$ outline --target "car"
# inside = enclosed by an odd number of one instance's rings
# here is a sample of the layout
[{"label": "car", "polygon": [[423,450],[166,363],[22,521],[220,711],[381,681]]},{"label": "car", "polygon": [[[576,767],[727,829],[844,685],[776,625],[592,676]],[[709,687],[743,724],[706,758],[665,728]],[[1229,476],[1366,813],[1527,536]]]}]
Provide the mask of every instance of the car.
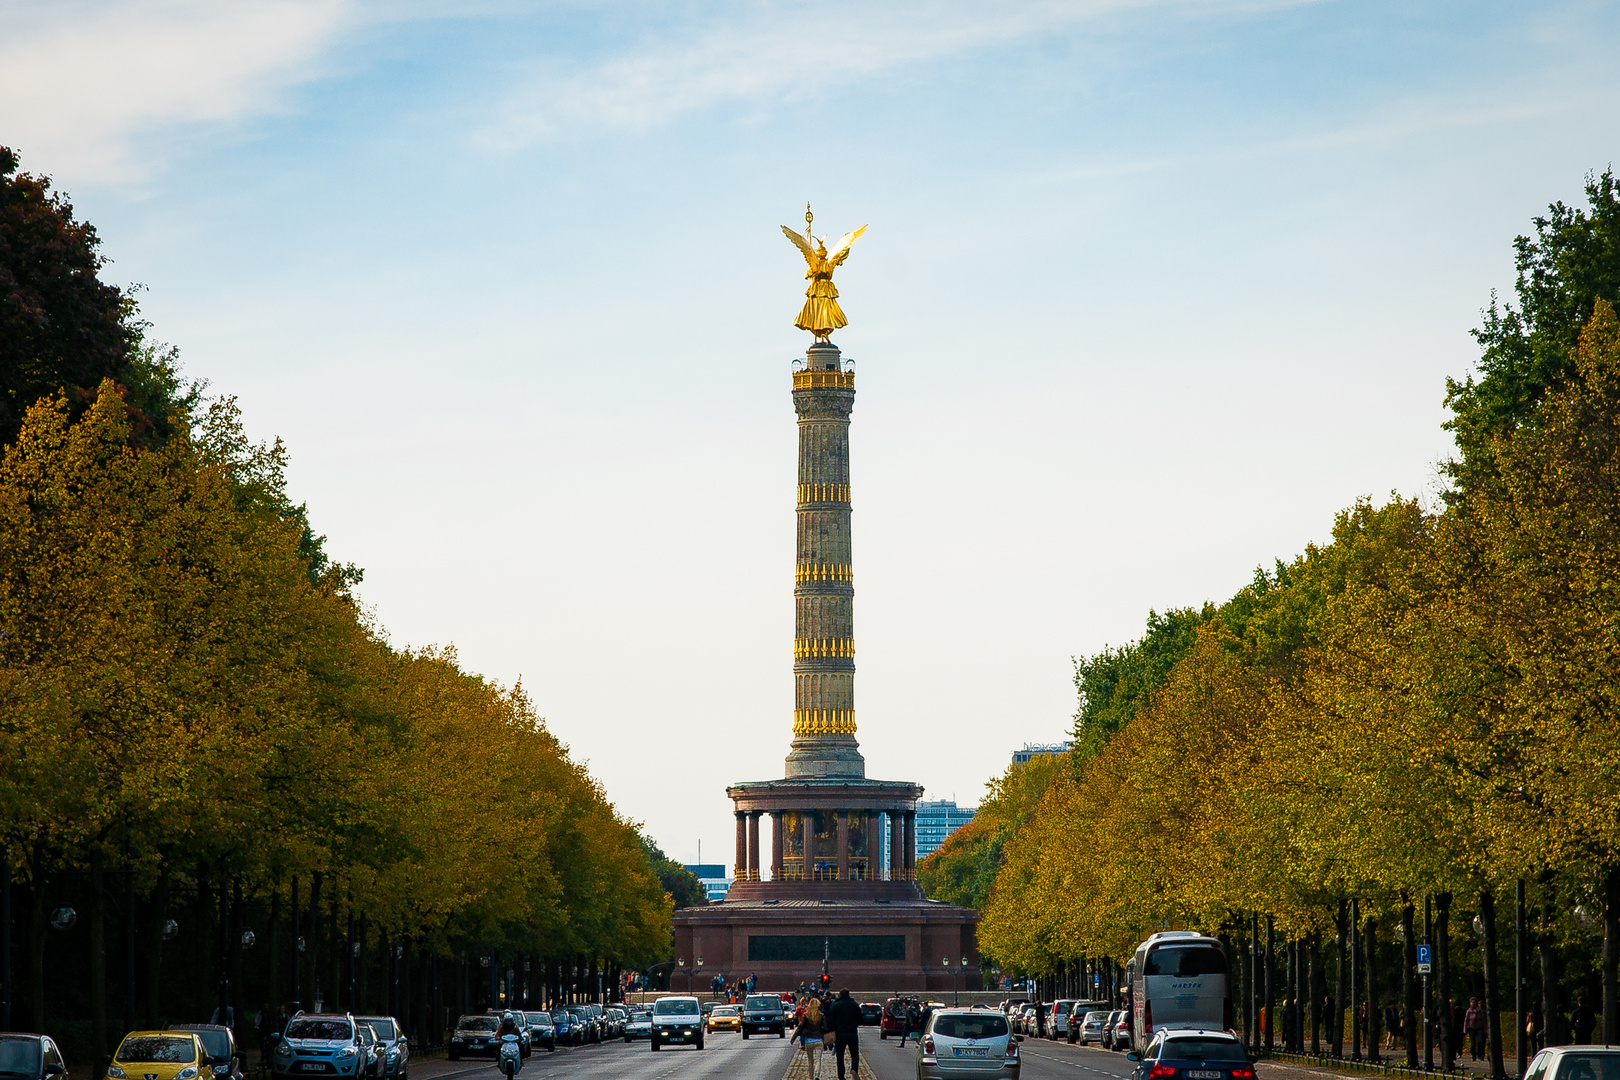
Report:
[{"label": "car", "polygon": [[628,1017],[627,1010],[621,1006],[614,1005],[604,1008],[604,1016],[610,1024],[609,1037],[617,1039],[622,1035],[624,1026]]},{"label": "car", "polygon": [[527,1011],[522,1014],[523,1022],[528,1030],[531,1047],[544,1045],[548,1052],[555,1052],[557,1044],[557,1036],[555,1026],[550,1013],[545,1011]]},{"label": "car", "polygon": [[1527,1067],[1524,1080],[1611,1080],[1620,1075],[1620,1047],[1612,1046],[1571,1045],[1547,1048],[1537,1053]]},{"label": "car", "polygon": [[319,1075],[352,1078],[363,1077],[367,1061],[353,1017],[348,1014],[307,1014],[299,1011],[289,1020],[272,1056],[271,1071],[275,1080],[295,1076]]},{"label": "car", "polygon": [[1105,1011],[1093,1010],[1085,1013],[1080,1025],[1077,1042],[1083,1046],[1087,1046],[1094,1042],[1100,1042],[1111,1014]]},{"label": "car", "polygon": [[377,1015],[355,1016],[356,1023],[369,1025],[378,1038],[382,1053],[382,1067],[381,1076],[388,1080],[408,1080],[409,1040],[393,1017]]},{"label": "car", "polygon": [[577,1007],[583,1010],[590,1019],[594,1027],[591,1041],[599,1043],[609,1034],[609,1025],[603,1008],[600,1004],[588,1003]]},{"label": "car", "polygon": [[579,1033],[577,1044],[582,1045],[601,1042],[601,1029],[594,1016],[584,1006],[571,1006],[566,1009],[577,1020]]},{"label": "car", "polygon": [[642,1010],[632,1012],[625,1026],[623,1037],[627,1043],[640,1038],[650,1038],[652,1029],[652,1021],[650,1012]]},{"label": "car", "polygon": [[465,1056],[487,1056],[493,1058],[498,1056],[499,1040],[496,1033],[500,1025],[500,1019],[497,1015],[477,1014],[460,1017],[449,1041],[447,1055],[449,1061],[456,1061]]},{"label": "car", "polygon": [[653,1029],[650,1038],[651,1050],[655,1052],[665,1045],[677,1042],[690,1043],[700,1050],[704,1049],[704,1022],[698,999],[694,996],[668,996],[655,1001],[653,1008]]},{"label": "car", "polygon": [[571,1046],[581,1045],[583,1034],[583,1028],[578,1018],[565,1009],[556,1009],[551,1014],[554,1030],[559,1041]]},{"label": "car", "polygon": [[762,994],[751,994],[746,996],[742,1007],[740,1028],[742,1037],[746,1039],[752,1034],[776,1034],[778,1038],[784,1038],[787,1026],[780,999],[774,995]]},{"label": "car", "polygon": [[710,1012],[706,1020],[706,1030],[710,1032],[725,1031],[741,1032],[741,1007],[736,1005],[721,1005]]},{"label": "car", "polygon": [[124,1035],[105,1074],[113,1080],[144,1080],[147,1076],[159,1080],[195,1080],[206,1066],[206,1051],[197,1035],[190,1032],[138,1031]]},{"label": "car", "polygon": [[1054,1002],[1049,1013],[1049,1025],[1048,1034],[1052,1038],[1066,1037],[1069,1021],[1069,1015],[1075,1003],[1073,999],[1061,999]]},{"label": "car", "polygon": [[49,1036],[25,1033],[2,1033],[0,1037],[0,1074],[11,1080],[45,1080],[66,1076],[67,1068],[58,1046]]},{"label": "car", "polygon": [[1014,1030],[1016,1034],[1031,1035],[1038,1035],[1036,1022],[1037,1014],[1037,1004],[1024,1004],[1018,1011]]},{"label": "car", "polygon": [[370,1080],[377,1080],[382,1066],[383,1054],[379,1040],[370,1025],[356,1021],[357,1040],[361,1047],[361,1054],[365,1062],[363,1075]]},{"label": "car", "polygon": [[[197,1035],[207,1056],[207,1063],[213,1075],[221,1080],[243,1080],[246,1055],[238,1050],[232,1029],[226,1025],[202,1024],[176,1024],[165,1030],[191,1032]],[[221,1065],[226,1066],[225,1072],[220,1071]]]},{"label": "car", "polygon": [[930,1017],[917,1047],[917,1080],[952,1080],[989,1077],[1019,1077],[1021,1070],[1019,1047],[1022,1037],[1012,1033],[1007,1017],[989,1008],[938,1008]]},{"label": "car", "polygon": [[1141,1053],[1130,1051],[1126,1060],[1136,1062],[1136,1079],[1183,1078],[1191,1080],[1257,1080],[1253,1064],[1239,1038],[1228,1031],[1178,1028],[1161,1030],[1153,1035]]},{"label": "car", "polygon": [[1108,1028],[1105,1034],[1104,1046],[1112,1051],[1122,1051],[1130,1045],[1131,1032],[1130,1027],[1130,1013],[1125,1010],[1118,1010],[1110,1016]]},{"label": "car", "polygon": [[883,1005],[873,1002],[860,1002],[859,1006],[861,1014],[860,1026],[880,1026],[883,1013]]}]

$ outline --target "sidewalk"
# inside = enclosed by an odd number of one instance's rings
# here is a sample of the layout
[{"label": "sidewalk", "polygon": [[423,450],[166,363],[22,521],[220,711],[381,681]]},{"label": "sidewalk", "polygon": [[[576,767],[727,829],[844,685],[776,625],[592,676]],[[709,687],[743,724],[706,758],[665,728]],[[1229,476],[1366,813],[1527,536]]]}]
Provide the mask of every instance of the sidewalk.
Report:
[{"label": "sidewalk", "polygon": [[[1380,1049],[1378,1061],[1369,1060],[1364,1051],[1362,1060],[1277,1052],[1256,1061],[1257,1071],[1279,1070],[1279,1076],[1300,1077],[1343,1077],[1349,1075],[1377,1075],[1406,1078],[1490,1076],[1489,1060],[1471,1061],[1465,1052],[1454,1064],[1454,1069],[1449,1073],[1441,1072],[1438,1048],[1434,1054],[1435,1066],[1433,1070],[1423,1069],[1423,1053],[1419,1050],[1417,1070],[1407,1069],[1405,1049],[1388,1050]],[[1503,1062],[1506,1075],[1511,1078],[1517,1075],[1517,1060],[1508,1055]]]}]

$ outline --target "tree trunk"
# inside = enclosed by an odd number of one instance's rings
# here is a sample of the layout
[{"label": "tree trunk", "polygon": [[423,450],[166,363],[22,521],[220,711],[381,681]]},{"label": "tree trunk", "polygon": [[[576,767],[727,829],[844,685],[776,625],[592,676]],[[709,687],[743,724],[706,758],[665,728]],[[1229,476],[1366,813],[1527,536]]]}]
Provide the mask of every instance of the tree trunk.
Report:
[{"label": "tree trunk", "polygon": [[164,1023],[161,1011],[161,983],[163,952],[165,944],[164,932],[168,918],[170,895],[170,882],[167,860],[160,862],[158,877],[151,896],[147,926],[145,1014],[145,1027],[150,1030],[160,1029]]},{"label": "tree trunk", "polygon": [[1484,985],[1484,994],[1491,1073],[1492,1080],[1506,1080],[1504,1065],[1497,984],[1496,932],[1494,895],[1488,888],[1480,892],[1480,916],[1484,931],[1481,937],[1481,949]]},{"label": "tree trunk", "polygon": [[265,1002],[275,1016],[274,1010],[281,1002],[285,1001],[279,981],[279,971],[281,940],[280,929],[280,896],[279,873],[272,883],[269,908],[268,927],[267,987],[264,996]]},{"label": "tree trunk", "polygon": [[109,1052],[107,1024],[105,928],[105,888],[103,858],[99,845],[93,845],[90,852],[90,897],[88,926],[89,950],[88,990],[91,1027],[92,1073],[98,1078],[104,1075],[103,1056]]},{"label": "tree trunk", "polygon": [[1332,1052],[1335,1057],[1343,1057],[1343,1020],[1346,998],[1346,953],[1347,931],[1347,903],[1341,898],[1336,923],[1336,957],[1333,1005],[1328,1020],[1330,1025]]},{"label": "tree trunk", "polygon": [[1617,971],[1620,967],[1620,865],[1609,866],[1604,877],[1604,933],[1602,949],[1601,974],[1603,1037],[1605,1046],[1620,1043],[1620,998],[1617,994]]},{"label": "tree trunk", "polygon": [[1351,1026],[1351,1059],[1357,1061],[1362,1060],[1363,1036],[1363,1026],[1360,1021],[1359,1010],[1362,995],[1361,984],[1365,982],[1364,965],[1359,952],[1361,919],[1358,899],[1352,898],[1350,902],[1350,936],[1348,949],[1350,964],[1348,1021]]},{"label": "tree trunk", "polygon": [[1417,1027],[1418,1008],[1417,1004],[1418,986],[1415,977],[1416,951],[1416,934],[1414,916],[1414,906],[1408,898],[1401,911],[1402,961],[1402,995],[1405,1060],[1407,1069],[1418,1068]]},{"label": "tree trunk", "polygon": [[1457,1050],[1456,1037],[1451,1018],[1451,968],[1449,952],[1449,911],[1452,898],[1450,892],[1442,892],[1435,897],[1435,935],[1434,950],[1436,973],[1436,1018],[1440,1039],[1442,1070],[1449,1073],[1454,1069]]},{"label": "tree trunk", "polygon": [[1273,1036],[1275,1009],[1274,963],[1275,949],[1275,932],[1273,915],[1266,915],[1266,936],[1263,961],[1263,1004],[1262,1011],[1264,1019],[1263,1044],[1265,1052],[1269,1055],[1273,1048]]},{"label": "tree trunk", "polygon": [[241,940],[245,922],[246,907],[240,878],[233,878],[231,885],[231,936],[228,942],[230,995],[227,1004],[233,1009],[235,1021],[235,1037],[239,1046],[246,1047],[248,1027],[245,1017],[248,1006],[248,999],[244,991],[243,952]]},{"label": "tree trunk", "polygon": [[44,959],[47,924],[45,908],[46,886],[43,875],[31,866],[31,891],[27,946],[27,988],[28,1010],[32,1031],[43,1032],[47,1029],[44,1012]]},{"label": "tree trunk", "polygon": [[1312,1055],[1321,1056],[1321,1007],[1325,989],[1325,982],[1321,968],[1320,930],[1312,931],[1309,940],[1308,962],[1309,966],[1310,1022],[1311,1036],[1310,1051]]},{"label": "tree trunk", "polygon": [[1560,983],[1561,972],[1554,930],[1554,913],[1550,896],[1541,907],[1539,932],[1536,936],[1541,978],[1542,1017],[1546,1026],[1546,1045],[1565,1045],[1569,1040],[1569,1033],[1564,1030],[1564,1016]]},{"label": "tree trunk", "polygon": [[322,876],[319,870],[312,872],[311,879],[308,926],[308,943],[310,982],[310,994],[316,1010],[324,1009],[325,1004],[321,982],[320,955],[320,946],[323,927],[320,917],[320,892]]},{"label": "tree trunk", "polygon": [[210,1015],[213,983],[212,959],[214,952],[212,906],[210,901],[209,872],[206,862],[199,862],[196,871],[195,923],[190,936],[193,946],[196,982],[186,1004],[197,1018],[206,1018]]},{"label": "tree trunk", "polygon": [[1365,971],[1363,982],[1365,987],[1364,996],[1367,1012],[1367,1029],[1368,1061],[1380,1062],[1380,1039],[1382,1012],[1379,1002],[1379,994],[1376,970],[1376,919],[1370,916],[1365,919],[1364,939]]}]

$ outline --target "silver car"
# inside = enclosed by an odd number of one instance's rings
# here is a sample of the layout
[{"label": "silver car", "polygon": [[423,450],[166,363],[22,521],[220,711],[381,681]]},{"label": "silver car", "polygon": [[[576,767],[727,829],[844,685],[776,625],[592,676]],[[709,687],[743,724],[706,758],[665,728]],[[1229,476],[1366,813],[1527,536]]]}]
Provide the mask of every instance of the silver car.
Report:
[{"label": "silver car", "polygon": [[1573,1045],[1547,1048],[1536,1054],[1527,1067],[1525,1080],[1613,1080],[1620,1077],[1620,1047],[1606,1046]]},{"label": "silver car", "polygon": [[1088,1045],[1095,1041],[1101,1041],[1110,1015],[1107,1011],[1090,1011],[1085,1014],[1078,1035],[1078,1042],[1082,1045]]},{"label": "silver car", "polygon": [[969,1080],[987,1077],[1019,1077],[1021,1064],[1018,1044],[1023,1039],[1011,1032],[1007,1019],[998,1012],[987,1008],[951,1008],[935,1010],[917,1047],[917,1080]]}]

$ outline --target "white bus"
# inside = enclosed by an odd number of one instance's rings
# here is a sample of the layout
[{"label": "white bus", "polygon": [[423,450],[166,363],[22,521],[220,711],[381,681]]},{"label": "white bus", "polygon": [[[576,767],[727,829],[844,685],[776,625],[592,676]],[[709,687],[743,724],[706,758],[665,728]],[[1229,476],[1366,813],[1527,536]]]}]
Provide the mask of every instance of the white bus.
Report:
[{"label": "white bus", "polygon": [[1155,1031],[1170,1028],[1201,1028],[1220,1031],[1231,1029],[1234,1023],[1227,952],[1218,939],[1184,931],[1154,933],[1138,947],[1126,970],[1131,994],[1132,1048],[1141,1052]]}]

